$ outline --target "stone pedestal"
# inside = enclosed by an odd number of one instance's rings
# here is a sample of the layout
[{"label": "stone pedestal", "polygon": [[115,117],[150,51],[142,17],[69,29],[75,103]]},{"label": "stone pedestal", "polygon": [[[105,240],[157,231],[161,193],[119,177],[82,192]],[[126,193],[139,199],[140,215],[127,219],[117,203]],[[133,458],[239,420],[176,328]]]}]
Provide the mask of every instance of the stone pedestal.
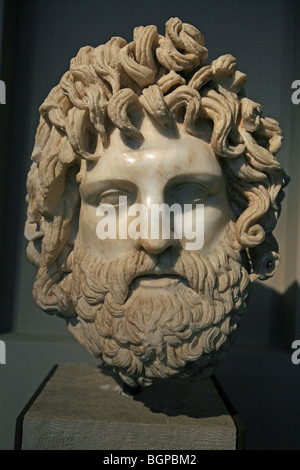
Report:
[{"label": "stone pedestal", "polygon": [[23,449],[46,450],[62,449],[131,450],[165,450],[234,449],[243,447],[244,430],[215,379],[183,381],[173,380],[158,382],[134,395],[125,394],[120,382],[96,366],[77,364],[60,364],[47,379],[32,401],[21,414],[17,421],[16,446]]}]

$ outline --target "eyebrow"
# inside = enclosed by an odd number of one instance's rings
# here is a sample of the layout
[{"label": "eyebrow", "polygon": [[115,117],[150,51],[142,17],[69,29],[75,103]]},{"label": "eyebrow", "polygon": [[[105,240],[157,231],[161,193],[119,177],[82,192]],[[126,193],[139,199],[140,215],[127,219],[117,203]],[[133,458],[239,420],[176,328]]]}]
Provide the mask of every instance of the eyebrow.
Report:
[{"label": "eyebrow", "polygon": [[95,193],[99,193],[108,189],[117,188],[121,188],[125,191],[129,189],[129,185],[131,188],[136,186],[134,183],[127,180],[121,179],[112,179],[96,180],[92,179],[89,181],[83,181],[80,185],[80,191],[87,197],[94,195]]},{"label": "eyebrow", "polygon": [[[83,181],[80,186],[80,190],[83,192],[86,197],[94,195],[95,193],[99,193],[108,189],[121,189],[125,191],[132,189],[137,185],[133,182],[128,180],[115,178],[109,178],[107,179],[102,179],[100,180],[90,179],[90,181]],[[165,189],[172,187],[173,185],[180,184],[196,182],[209,186],[212,191],[218,188],[223,179],[223,174],[201,173],[183,173],[179,175],[176,175],[168,180],[165,186]]]},{"label": "eyebrow", "polygon": [[189,180],[191,181],[193,179],[197,181],[201,181],[209,183],[211,182],[212,183],[216,181],[216,180],[220,180],[223,179],[223,175],[220,173],[221,174],[205,173],[183,173],[179,175],[176,175],[169,180],[168,183],[176,183],[178,179],[178,181],[185,180]]},{"label": "eyebrow", "polygon": [[188,183],[197,183],[202,184],[209,188],[210,192],[217,191],[224,180],[223,174],[201,173],[184,173],[186,174],[177,175],[170,179],[167,184],[166,187],[172,188],[172,186]]}]

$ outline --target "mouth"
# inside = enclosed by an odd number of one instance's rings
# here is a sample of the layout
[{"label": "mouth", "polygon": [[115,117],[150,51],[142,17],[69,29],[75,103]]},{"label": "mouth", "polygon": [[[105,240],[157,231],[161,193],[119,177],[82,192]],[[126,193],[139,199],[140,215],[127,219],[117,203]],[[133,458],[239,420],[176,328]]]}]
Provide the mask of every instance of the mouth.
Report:
[{"label": "mouth", "polygon": [[133,289],[138,287],[151,288],[170,288],[175,287],[181,283],[187,286],[189,285],[186,279],[179,275],[172,274],[166,273],[157,274],[152,272],[153,273],[145,274],[136,277],[133,281],[132,285]]}]

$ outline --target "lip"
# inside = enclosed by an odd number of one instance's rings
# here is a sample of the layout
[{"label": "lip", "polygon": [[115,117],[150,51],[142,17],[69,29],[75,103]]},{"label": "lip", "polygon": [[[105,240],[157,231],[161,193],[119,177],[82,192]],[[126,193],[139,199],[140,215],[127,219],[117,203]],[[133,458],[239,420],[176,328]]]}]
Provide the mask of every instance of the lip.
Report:
[{"label": "lip", "polygon": [[181,282],[187,285],[187,280],[182,277],[178,275],[170,274],[166,273],[160,274],[152,273],[136,277],[134,280],[134,287],[159,288],[169,288],[177,286]]}]

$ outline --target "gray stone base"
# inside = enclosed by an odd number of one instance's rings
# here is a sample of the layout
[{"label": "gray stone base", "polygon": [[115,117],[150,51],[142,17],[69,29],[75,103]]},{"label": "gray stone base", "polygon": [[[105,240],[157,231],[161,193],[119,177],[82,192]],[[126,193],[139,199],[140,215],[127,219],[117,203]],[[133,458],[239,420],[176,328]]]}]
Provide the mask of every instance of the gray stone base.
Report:
[{"label": "gray stone base", "polygon": [[237,443],[240,434],[236,416],[231,416],[212,379],[186,381],[172,380],[158,382],[134,395],[126,395],[117,379],[96,366],[76,364],[60,364],[40,392],[22,418],[22,449],[47,450],[61,449],[128,450],[165,450],[234,449],[240,447]]}]

